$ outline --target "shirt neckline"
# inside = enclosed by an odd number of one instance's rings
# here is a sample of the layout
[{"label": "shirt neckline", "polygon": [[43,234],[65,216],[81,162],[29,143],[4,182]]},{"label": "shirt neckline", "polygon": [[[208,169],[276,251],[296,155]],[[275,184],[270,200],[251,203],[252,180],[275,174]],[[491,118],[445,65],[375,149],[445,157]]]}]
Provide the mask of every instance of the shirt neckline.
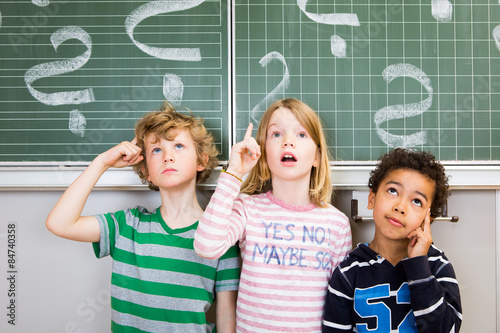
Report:
[{"label": "shirt neckline", "polygon": [[160,207],[158,207],[155,212],[155,216],[156,215],[158,220],[163,227],[165,231],[166,231],[170,234],[177,234],[186,232],[190,230],[196,230],[198,225],[199,221],[197,221],[190,225],[185,227],[173,229],[170,227],[168,225],[164,220],[161,214]]},{"label": "shirt neckline", "polygon": [[300,212],[305,212],[310,211],[316,208],[316,206],[313,202],[307,205],[297,205],[288,203],[278,198],[273,195],[271,190],[269,190],[266,194],[267,198],[274,203],[285,209]]}]

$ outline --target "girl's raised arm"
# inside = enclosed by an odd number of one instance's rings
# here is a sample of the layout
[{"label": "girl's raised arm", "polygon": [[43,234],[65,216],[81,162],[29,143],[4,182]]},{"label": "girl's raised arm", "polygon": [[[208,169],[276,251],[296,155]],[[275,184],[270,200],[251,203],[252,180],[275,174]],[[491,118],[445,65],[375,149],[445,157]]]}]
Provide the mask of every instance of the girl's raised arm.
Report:
[{"label": "girl's raised arm", "polygon": [[205,258],[213,259],[221,257],[224,253],[242,237],[246,222],[246,215],[245,208],[238,195],[239,195],[242,182],[241,178],[253,168],[261,155],[259,146],[255,140],[251,135],[253,126],[250,124],[245,135],[244,140],[234,145],[232,149],[227,172],[220,175],[216,189],[200,221],[195,235],[194,248],[198,255]]}]

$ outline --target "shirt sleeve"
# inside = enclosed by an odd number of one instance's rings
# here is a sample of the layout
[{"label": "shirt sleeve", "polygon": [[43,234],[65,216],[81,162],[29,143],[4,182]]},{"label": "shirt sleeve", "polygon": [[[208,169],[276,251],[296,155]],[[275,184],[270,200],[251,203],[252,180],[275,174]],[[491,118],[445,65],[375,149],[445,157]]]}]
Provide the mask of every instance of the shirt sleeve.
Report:
[{"label": "shirt sleeve", "polygon": [[419,332],[459,332],[462,320],[462,312],[459,288],[453,268],[451,264],[442,252],[439,253],[430,257],[426,256],[420,256],[403,260],[404,267],[409,281],[410,296],[412,308],[416,321]]},{"label": "shirt sleeve", "polygon": [[215,290],[216,292],[225,291],[229,291],[238,290],[239,285],[240,269],[240,259],[239,254],[240,252],[238,246],[232,246],[220,259],[217,268]]},{"label": "shirt sleeve", "polygon": [[93,245],[94,253],[97,258],[101,258],[105,257],[109,255],[113,256],[113,253],[117,238],[119,237],[120,224],[125,223],[125,218],[126,214],[125,211],[117,211],[119,212],[96,215],[99,224],[100,230],[100,238],[99,242],[94,242]]},{"label": "shirt sleeve", "polygon": [[322,332],[353,332],[352,314],[354,295],[354,291],[346,277],[341,271],[340,266],[336,267],[330,280],[325,301],[324,316],[322,326]]},{"label": "shirt sleeve", "polygon": [[335,269],[346,257],[352,249],[352,237],[350,224],[348,219],[344,214],[343,224],[339,226],[339,231],[336,233],[334,247],[332,251],[331,266],[331,275]]},{"label": "shirt sleeve", "polygon": [[202,257],[210,259],[220,258],[232,246],[243,237],[247,217],[243,202],[239,194],[241,182],[233,176],[221,172],[216,189],[200,221],[195,235],[194,246],[196,253]]}]

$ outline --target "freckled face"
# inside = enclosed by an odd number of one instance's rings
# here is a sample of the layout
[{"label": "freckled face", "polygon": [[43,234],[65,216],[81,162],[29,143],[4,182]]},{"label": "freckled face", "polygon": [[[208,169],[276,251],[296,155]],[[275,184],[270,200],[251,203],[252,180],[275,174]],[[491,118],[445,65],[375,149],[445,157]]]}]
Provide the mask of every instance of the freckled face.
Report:
[{"label": "freckled face", "polygon": [[407,240],[407,235],[412,231],[420,227],[424,220],[427,212],[431,205],[435,189],[435,182],[415,170],[405,169],[397,169],[390,172],[387,176],[381,183],[376,193],[370,192],[368,202],[368,209],[373,209],[373,215],[377,229],[381,235],[391,239],[403,239]]},{"label": "freckled face", "polygon": [[266,152],[266,159],[273,177],[291,180],[310,178],[311,170],[313,166],[317,167],[319,163],[319,156],[318,147],[312,139],[307,131],[300,123],[290,110],[286,108],[281,107],[275,110],[271,117],[267,130],[265,146]]}]

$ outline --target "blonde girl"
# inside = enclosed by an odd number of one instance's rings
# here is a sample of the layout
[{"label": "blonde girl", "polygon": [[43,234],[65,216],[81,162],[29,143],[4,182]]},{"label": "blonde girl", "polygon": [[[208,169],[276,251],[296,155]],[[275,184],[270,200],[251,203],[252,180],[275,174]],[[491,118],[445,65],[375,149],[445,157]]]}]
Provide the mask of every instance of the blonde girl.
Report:
[{"label": "blonde girl", "polygon": [[[309,106],[299,100],[290,98],[276,102],[267,109],[260,122],[256,139],[252,138],[252,123],[248,128],[243,141],[233,145],[227,169],[220,175],[216,190],[200,221],[195,237],[195,251],[204,258],[218,258],[238,241],[241,249],[242,267],[237,305],[237,332],[320,332],[324,301],[329,279],[333,270],[351,249],[351,234],[349,222],[346,216],[330,204],[331,186],[329,163],[326,141],[319,117]],[[248,173],[248,177],[243,183],[241,178]]]}]

